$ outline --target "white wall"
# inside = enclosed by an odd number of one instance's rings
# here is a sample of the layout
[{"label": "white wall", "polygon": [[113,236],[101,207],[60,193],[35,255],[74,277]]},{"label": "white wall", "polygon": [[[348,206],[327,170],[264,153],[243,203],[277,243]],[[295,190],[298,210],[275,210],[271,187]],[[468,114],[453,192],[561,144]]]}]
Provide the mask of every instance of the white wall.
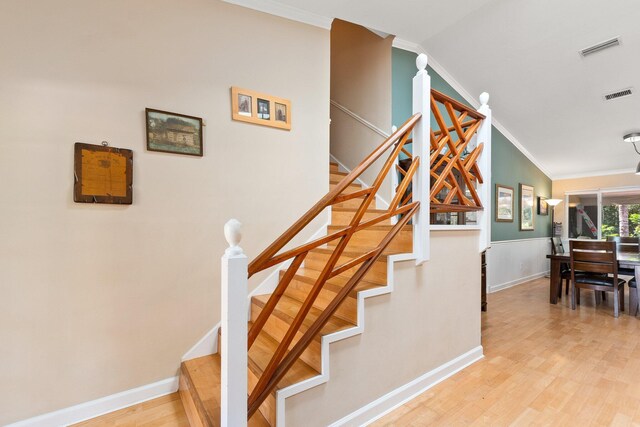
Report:
[{"label": "white wall", "polygon": [[[392,92],[391,58],[393,37],[382,38],[362,26],[335,19],[331,29],[331,98],[335,101],[358,115],[370,123],[386,132],[391,134]],[[339,161],[352,170],[386,139],[333,106],[331,110],[331,152]],[[372,185],[387,156],[383,156],[361,175],[361,179],[368,185]],[[391,201],[391,180],[389,175],[382,185],[378,194],[387,202]]]},{"label": "white wall", "polygon": [[[104,0],[5,0],[0,3],[0,182],[2,186],[0,217],[0,425],[97,398],[176,375],[181,356],[220,319],[219,258],[224,249],[223,223],[234,216],[244,224],[242,245],[251,259],[324,194],[328,187],[329,31],[211,0]],[[134,203],[130,206],[79,204],[72,202],[74,142],[101,143],[134,150]],[[202,117],[206,122],[203,158],[145,151],[145,106]],[[245,87],[292,100],[292,132],[230,121],[230,86]]]},{"label": "white wall", "polygon": [[492,293],[542,276],[549,272],[549,260],[545,257],[551,250],[550,239],[546,237],[538,238],[491,242],[491,247],[487,252],[487,291]]}]

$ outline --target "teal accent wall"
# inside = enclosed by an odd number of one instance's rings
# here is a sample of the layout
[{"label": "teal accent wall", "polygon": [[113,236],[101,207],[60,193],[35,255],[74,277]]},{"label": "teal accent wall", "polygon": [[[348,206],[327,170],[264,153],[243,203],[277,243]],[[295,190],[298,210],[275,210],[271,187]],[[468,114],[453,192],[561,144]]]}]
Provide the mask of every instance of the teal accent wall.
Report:
[{"label": "teal accent wall", "polygon": [[[492,220],[491,241],[512,240],[543,237],[551,237],[551,215],[542,216],[537,214],[537,196],[551,198],[551,180],[539,169],[500,132],[492,126],[492,183],[491,214]],[[411,116],[412,110],[412,79],[417,71],[415,64],[416,54],[405,50],[393,48],[392,57],[392,120],[394,125],[399,126]],[[519,187],[520,183],[533,186],[536,198],[534,221],[535,231],[519,231]],[[514,188],[514,222],[495,222],[495,183],[497,183]],[[432,69],[428,67],[432,88],[441,92],[469,106],[471,105],[439,75]]]},{"label": "teal accent wall", "polygon": [[[516,147],[500,132],[492,126],[492,230],[491,235],[492,241],[513,240],[528,238],[551,237],[551,214],[545,216],[537,214],[537,196],[551,198],[551,180],[539,169]],[[519,231],[519,214],[520,210],[519,187],[520,183],[533,186],[536,199],[534,219],[534,231]],[[514,188],[514,222],[495,222],[495,187],[496,183]]]}]

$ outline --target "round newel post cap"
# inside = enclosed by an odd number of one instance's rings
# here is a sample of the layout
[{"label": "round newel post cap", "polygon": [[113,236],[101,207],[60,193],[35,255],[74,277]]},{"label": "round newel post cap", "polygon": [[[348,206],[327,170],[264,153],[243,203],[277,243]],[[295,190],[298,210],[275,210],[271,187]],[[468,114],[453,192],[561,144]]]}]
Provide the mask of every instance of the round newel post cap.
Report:
[{"label": "round newel post cap", "polygon": [[225,251],[225,254],[230,255],[237,255],[243,253],[242,249],[238,246],[242,238],[241,229],[242,224],[238,220],[234,219],[230,219],[224,226],[224,234],[229,246]]},{"label": "round newel post cap", "polygon": [[418,70],[418,72],[425,71],[428,63],[428,58],[426,54],[422,53],[417,56],[416,61],[416,66]]},{"label": "round newel post cap", "polygon": [[479,100],[481,104],[482,105],[487,105],[490,98],[490,95],[486,92],[480,93]]}]

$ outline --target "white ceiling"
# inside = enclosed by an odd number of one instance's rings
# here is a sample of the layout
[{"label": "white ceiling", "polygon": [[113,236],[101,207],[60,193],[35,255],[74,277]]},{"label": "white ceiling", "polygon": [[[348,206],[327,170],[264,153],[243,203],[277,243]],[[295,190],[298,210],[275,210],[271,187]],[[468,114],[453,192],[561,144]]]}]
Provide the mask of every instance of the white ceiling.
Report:
[{"label": "white ceiling", "polygon": [[[622,143],[622,136],[630,131],[640,130],[640,92],[630,97],[606,102],[601,98],[605,93],[630,87],[640,91],[640,2],[636,0],[481,0],[438,1],[434,0],[263,0],[231,0],[232,2],[268,10],[269,6],[294,8],[327,18],[339,18],[394,35],[400,39],[421,45],[468,93],[490,92],[494,118],[514,136],[552,178],[595,175],[617,171],[633,171],[640,158],[631,144]],[[622,45],[582,58],[578,50],[619,35]]]}]

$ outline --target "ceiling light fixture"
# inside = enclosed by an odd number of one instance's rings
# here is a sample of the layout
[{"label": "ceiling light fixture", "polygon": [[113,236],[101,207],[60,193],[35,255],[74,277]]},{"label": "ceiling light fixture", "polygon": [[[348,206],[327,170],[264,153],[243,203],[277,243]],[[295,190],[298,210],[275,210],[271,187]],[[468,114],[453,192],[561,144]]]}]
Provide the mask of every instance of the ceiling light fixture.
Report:
[{"label": "ceiling light fixture", "polygon": [[[629,143],[629,142],[633,144],[635,150],[640,156],[640,150],[639,152],[637,148],[635,143],[640,142],[640,132],[631,132],[631,133],[624,135],[623,140],[625,142]],[[640,162],[639,162],[636,168],[635,174],[640,176]]]}]

